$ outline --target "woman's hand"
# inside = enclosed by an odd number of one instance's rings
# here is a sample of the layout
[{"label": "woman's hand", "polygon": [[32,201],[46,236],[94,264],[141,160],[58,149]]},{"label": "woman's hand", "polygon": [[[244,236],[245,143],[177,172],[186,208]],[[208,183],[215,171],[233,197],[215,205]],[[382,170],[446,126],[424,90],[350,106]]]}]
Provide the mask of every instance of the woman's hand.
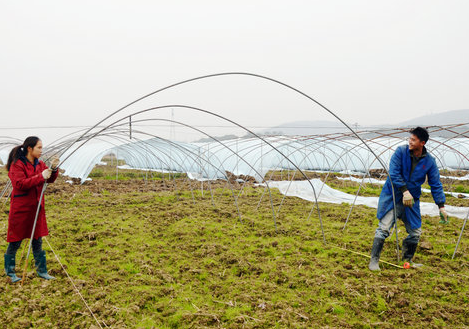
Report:
[{"label": "woman's hand", "polygon": [[52,170],[50,169],[45,169],[42,173],[43,178],[46,180],[50,178],[52,173]]},{"label": "woman's hand", "polygon": [[59,157],[55,156],[53,156],[51,160],[51,168],[52,170],[56,170],[60,162],[60,161]]}]

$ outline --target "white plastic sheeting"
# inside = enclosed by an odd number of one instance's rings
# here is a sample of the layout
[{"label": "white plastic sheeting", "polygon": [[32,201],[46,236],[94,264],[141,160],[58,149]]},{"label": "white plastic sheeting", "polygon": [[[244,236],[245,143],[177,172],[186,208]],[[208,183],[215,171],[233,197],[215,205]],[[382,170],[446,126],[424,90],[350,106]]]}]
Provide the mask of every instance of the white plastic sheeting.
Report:
[{"label": "white plastic sheeting", "polygon": [[[338,172],[343,171],[351,171],[364,172],[370,169],[376,169],[383,168],[380,164],[359,139],[331,140],[325,137],[311,139],[307,138],[295,138],[288,136],[279,137],[267,137],[265,142],[259,139],[241,139],[226,141],[222,144],[214,142],[201,145],[202,149],[209,151],[222,161],[229,170],[236,174],[242,174],[254,176],[259,181],[262,176],[271,169],[283,169],[294,170],[298,167],[303,170],[322,170]],[[371,142],[374,149],[385,163],[389,162],[390,152],[387,148],[406,143],[400,139],[382,139]],[[256,172],[250,167],[255,167]]]},{"label": "white plastic sheeting", "polygon": [[[374,208],[377,208],[378,202],[378,197],[368,197],[358,196],[355,201],[355,196],[332,188],[318,179],[312,179],[310,181],[314,188],[319,202],[322,202],[338,204],[344,203],[362,205]],[[268,184],[270,188],[277,188],[283,195],[298,197],[305,200],[311,201],[315,201],[314,193],[309,182],[307,181],[269,181]],[[449,216],[465,219],[469,212],[469,207],[458,207],[446,205],[445,208]],[[420,202],[421,215],[439,216],[438,206],[434,203]]]},{"label": "white plastic sheeting", "polygon": [[374,178],[368,177],[357,178],[357,177],[350,176],[348,177],[336,177],[337,179],[342,180],[346,180],[355,182],[360,183],[371,184],[384,185],[386,181],[384,180],[379,180]]},{"label": "white plastic sheeting", "polygon": [[6,149],[0,149],[0,159],[2,164],[3,162],[3,165],[7,165],[6,164],[8,160],[9,152],[12,150]]},{"label": "white plastic sheeting", "polygon": [[469,175],[466,175],[461,177],[451,176],[439,176],[442,178],[453,180],[459,180],[464,181],[469,180]]},{"label": "white plastic sheeting", "polygon": [[71,148],[61,156],[61,160],[70,156],[65,162],[61,163],[60,168],[65,170],[64,175],[76,178],[80,178],[83,183],[96,164],[100,163],[104,155],[107,154],[112,145],[106,142],[94,142],[77,149],[74,147]]},{"label": "white plastic sheeting", "polygon": [[[380,185],[384,185],[386,181],[384,180],[379,180],[369,177],[359,178],[351,176],[347,177],[336,177],[337,179],[342,180],[346,180],[355,182],[360,183],[367,183]],[[469,198],[469,193],[449,192],[445,191],[445,195],[450,195],[454,197],[458,197],[462,196],[466,198]],[[441,176],[443,177],[451,179],[463,178],[468,176],[460,177],[451,177]],[[427,193],[431,193],[431,189],[422,189],[422,192]]]},{"label": "white plastic sheeting", "polygon": [[[330,140],[325,137],[296,138],[289,136],[278,136],[276,137],[266,137],[265,141],[257,138],[245,139],[237,139],[220,142],[200,143],[188,143],[172,142],[157,138],[142,141],[119,143],[114,140],[110,142],[91,142],[83,146],[66,161],[61,166],[69,176],[85,179],[104,154],[112,153],[127,163],[130,167],[152,170],[162,170],[189,173],[201,179],[211,179],[226,178],[226,170],[233,173],[254,176],[260,183],[268,171],[282,169],[321,170],[337,172],[359,172],[366,173],[372,169],[381,169],[383,163],[387,168],[391,156],[397,146],[405,144],[404,140],[397,138],[381,138],[369,140],[367,144],[380,159],[382,164],[359,139]],[[465,155],[469,153],[469,141],[465,139],[455,139],[447,140],[439,138],[429,141],[428,149],[436,159],[440,168],[448,168],[469,169],[469,162]],[[74,148],[72,147],[62,158],[66,157]]]},{"label": "white plastic sheeting", "polygon": [[131,143],[122,143],[117,146],[115,140],[112,144],[108,142],[94,142],[84,145],[77,149],[73,147],[62,155],[60,159],[67,159],[59,166],[65,171],[64,175],[72,177],[80,178],[83,183],[96,164],[100,163],[101,159],[108,154],[113,154],[120,160],[124,160],[128,168],[166,172],[171,172],[196,173],[200,178],[207,179],[212,179],[225,178],[226,175],[220,162],[217,158],[199,147],[192,144],[176,142],[171,142],[159,139],[152,139],[144,141],[139,141]]}]

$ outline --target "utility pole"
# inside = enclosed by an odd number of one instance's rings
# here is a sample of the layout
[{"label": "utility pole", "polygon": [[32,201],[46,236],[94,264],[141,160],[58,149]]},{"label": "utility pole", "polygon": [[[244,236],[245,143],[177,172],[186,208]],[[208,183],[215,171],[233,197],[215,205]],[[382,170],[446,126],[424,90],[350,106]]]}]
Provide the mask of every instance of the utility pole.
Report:
[{"label": "utility pole", "polygon": [[129,116],[129,137],[131,141],[132,138],[132,123],[131,116]]}]

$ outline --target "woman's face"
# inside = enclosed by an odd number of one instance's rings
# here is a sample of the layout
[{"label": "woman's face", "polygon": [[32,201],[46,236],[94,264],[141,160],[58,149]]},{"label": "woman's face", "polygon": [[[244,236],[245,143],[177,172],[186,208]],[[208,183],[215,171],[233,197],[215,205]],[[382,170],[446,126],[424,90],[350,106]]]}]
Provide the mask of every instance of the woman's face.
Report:
[{"label": "woman's face", "polygon": [[28,147],[28,154],[32,156],[33,158],[37,159],[41,157],[42,153],[42,146],[43,148],[42,142],[43,141],[39,140],[38,141],[34,147],[35,148]]}]

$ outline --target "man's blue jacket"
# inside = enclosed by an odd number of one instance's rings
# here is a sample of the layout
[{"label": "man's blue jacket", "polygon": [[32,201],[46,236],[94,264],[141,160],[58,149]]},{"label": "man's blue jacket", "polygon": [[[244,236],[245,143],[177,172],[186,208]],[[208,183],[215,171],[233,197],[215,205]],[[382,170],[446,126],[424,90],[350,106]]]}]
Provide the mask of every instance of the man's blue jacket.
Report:
[{"label": "man's blue jacket", "polygon": [[428,152],[425,157],[422,157],[411,174],[412,161],[408,145],[402,145],[397,148],[391,159],[389,169],[389,175],[384,185],[379,198],[377,214],[377,218],[381,220],[385,214],[394,208],[392,193],[391,179],[394,189],[396,203],[402,203],[403,193],[401,190],[405,185],[414,198],[415,204],[411,207],[405,207],[405,213],[406,217],[410,223],[412,229],[416,229],[421,227],[420,201],[419,200],[421,193],[421,186],[425,181],[427,176],[433,198],[436,204],[441,205],[445,203],[446,199],[440,179],[439,171],[435,160]]}]

